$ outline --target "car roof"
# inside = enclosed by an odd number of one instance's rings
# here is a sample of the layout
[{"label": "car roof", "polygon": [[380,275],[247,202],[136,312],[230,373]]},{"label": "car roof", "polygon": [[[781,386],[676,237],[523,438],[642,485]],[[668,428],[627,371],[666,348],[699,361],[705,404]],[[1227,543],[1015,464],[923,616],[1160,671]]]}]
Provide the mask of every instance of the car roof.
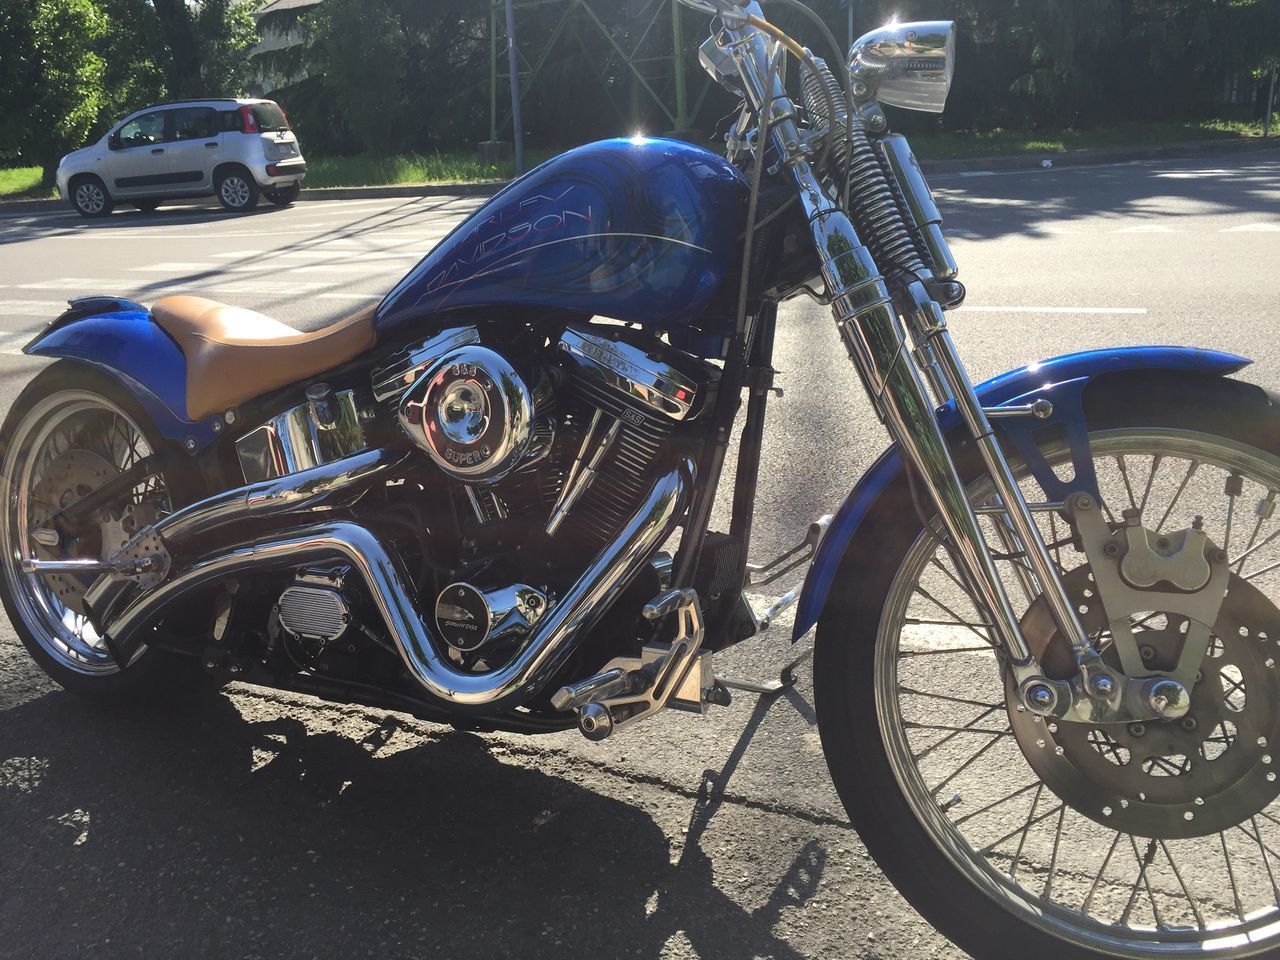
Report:
[{"label": "car roof", "polygon": [[208,106],[213,107],[229,105],[249,105],[275,102],[262,98],[203,98],[183,100],[170,101],[148,105],[131,112],[123,117],[118,123],[124,123],[137,116],[157,110],[185,106]]}]

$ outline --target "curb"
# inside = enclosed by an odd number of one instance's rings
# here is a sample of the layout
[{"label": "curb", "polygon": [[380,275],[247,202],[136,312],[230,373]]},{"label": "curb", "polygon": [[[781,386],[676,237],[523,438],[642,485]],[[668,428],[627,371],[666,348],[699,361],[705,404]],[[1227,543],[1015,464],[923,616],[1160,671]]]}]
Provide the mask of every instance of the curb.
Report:
[{"label": "curb", "polygon": [[1050,160],[1053,167],[1136,162],[1164,159],[1181,159],[1209,155],[1244,153],[1269,150],[1280,150],[1280,138],[1254,138],[1250,137],[1211,140],[1118,149],[1088,149],[1060,152],[1029,153],[1024,155],[1005,155],[922,162],[920,167],[928,175],[941,175],[974,172],[994,172],[1041,168],[1043,160]]},{"label": "curb", "polygon": [[486,197],[494,195],[510,181],[487,181],[432,184],[409,184],[382,186],[358,187],[310,188],[300,191],[298,201],[319,201],[388,198],[410,198],[440,196],[451,197]]},{"label": "curb", "polygon": [[[1179,159],[1280,149],[1280,138],[1227,138],[1194,142],[1113,149],[1097,149],[993,156],[921,162],[921,170],[929,176],[983,172],[995,172],[1038,169],[1046,159],[1055,167],[1126,163],[1165,159]],[[435,197],[490,197],[510,181],[471,182],[354,187],[312,188],[300,190],[299,202]],[[38,212],[57,209],[68,209],[66,203],[59,199],[0,201],[0,212]]]}]

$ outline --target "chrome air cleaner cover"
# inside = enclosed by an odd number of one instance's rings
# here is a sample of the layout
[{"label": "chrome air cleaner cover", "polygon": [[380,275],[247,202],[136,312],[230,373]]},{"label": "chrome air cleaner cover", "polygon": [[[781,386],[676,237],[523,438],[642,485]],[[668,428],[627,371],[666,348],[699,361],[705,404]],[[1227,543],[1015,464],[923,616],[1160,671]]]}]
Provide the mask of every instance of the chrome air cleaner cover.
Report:
[{"label": "chrome air cleaner cover", "polygon": [[426,369],[401,398],[398,412],[400,423],[410,437],[427,452],[439,467],[455,478],[472,482],[498,480],[520,463],[530,443],[535,410],[533,397],[527,384],[508,361],[493,350],[477,345],[467,345],[448,351]]}]

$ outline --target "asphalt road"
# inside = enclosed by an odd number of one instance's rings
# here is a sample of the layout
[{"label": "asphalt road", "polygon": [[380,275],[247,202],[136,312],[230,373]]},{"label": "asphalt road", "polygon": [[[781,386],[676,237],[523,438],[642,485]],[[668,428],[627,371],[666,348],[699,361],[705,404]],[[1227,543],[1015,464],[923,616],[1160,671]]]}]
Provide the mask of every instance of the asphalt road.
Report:
[{"label": "asphalt road", "polygon": [[[806,674],[796,690],[770,704],[745,696],[701,720],[669,713],[600,745],[567,734],[539,739],[466,735],[410,720],[241,688],[107,714],[58,691],[29,663],[6,622],[0,632],[0,956],[189,957],[423,956],[872,957],[960,956],[886,884],[848,826],[825,772]],[[953,315],[953,331],[975,380],[1058,353],[1117,344],[1172,343],[1214,346],[1255,358],[1247,379],[1280,388],[1280,156],[940,177],[934,183],[969,291],[968,307]],[[186,206],[86,223],[70,213],[0,216],[0,407],[5,409],[42,362],[20,356],[20,347],[74,295],[113,292],[147,301],[178,290],[211,295],[310,329],[374,301],[478,200],[430,199],[309,203],[232,218],[211,207]],[[796,302],[782,311],[776,363],[786,395],[771,408],[754,552],[764,557],[792,540],[813,517],[832,510],[886,443],[853,376],[825,309]],[[787,655],[787,624],[718,661],[721,671],[764,677]]]}]

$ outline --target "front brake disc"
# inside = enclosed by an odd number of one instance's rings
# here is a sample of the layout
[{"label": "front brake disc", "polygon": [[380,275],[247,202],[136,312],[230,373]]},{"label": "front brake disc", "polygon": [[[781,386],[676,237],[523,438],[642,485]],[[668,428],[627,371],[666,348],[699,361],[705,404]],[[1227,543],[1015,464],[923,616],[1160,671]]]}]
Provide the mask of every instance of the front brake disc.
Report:
[{"label": "front brake disc", "polygon": [[[1021,705],[1013,679],[1006,676],[1010,723],[1022,751],[1040,779],[1066,803],[1102,825],[1138,836],[1167,839],[1201,836],[1232,828],[1268,806],[1280,793],[1280,779],[1271,751],[1280,740],[1280,610],[1245,580],[1233,575],[1194,685],[1189,713],[1181,719],[1124,724],[1093,724],[1055,720],[1033,714]],[[1171,670],[1177,663],[1187,628],[1186,618],[1155,611],[1133,618],[1144,662],[1153,672]],[[1053,627],[1042,600],[1037,600],[1022,619],[1028,642],[1048,675],[1064,675],[1074,667],[1070,647]],[[1107,624],[1087,565],[1062,578],[1091,637],[1100,636]],[[1119,670],[1117,653],[1104,635],[1101,655],[1111,668]]]}]

